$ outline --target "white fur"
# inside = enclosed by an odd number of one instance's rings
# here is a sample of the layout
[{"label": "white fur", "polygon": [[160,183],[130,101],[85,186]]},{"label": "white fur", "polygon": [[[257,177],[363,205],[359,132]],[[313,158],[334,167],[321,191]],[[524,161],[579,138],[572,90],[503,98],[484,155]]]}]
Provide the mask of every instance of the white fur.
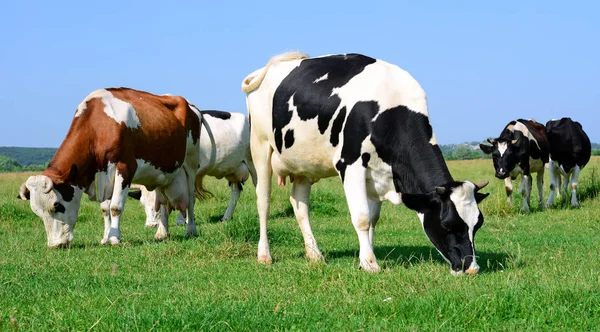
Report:
[{"label": "white fur", "polygon": [[313,83],[317,83],[321,81],[327,80],[328,78],[328,73],[326,73],[326,74],[314,80]]},{"label": "white fur", "polygon": [[503,156],[506,151],[508,147],[508,146],[507,142],[498,142],[498,150],[500,154],[500,156]]},{"label": "white fur", "polygon": [[[453,189],[450,198],[453,201],[457,211],[462,220],[467,224],[469,237],[471,244],[473,253],[475,253],[474,246],[474,228],[479,219],[480,213],[477,203],[474,196],[475,190],[475,185],[472,183],[467,181],[461,186]],[[473,261],[468,270],[473,270],[478,271],[479,267],[476,262],[475,256],[473,256]]]},{"label": "white fur", "polygon": [[102,103],[105,105],[104,110],[107,116],[113,119],[119,124],[124,123],[129,128],[139,128],[140,122],[138,117],[132,105],[119,99],[114,97],[110,91],[104,89],[100,89],[93,92],[89,95],[80,103],[74,117],[80,117],[87,109],[87,102],[92,99],[97,98],[101,98]]}]

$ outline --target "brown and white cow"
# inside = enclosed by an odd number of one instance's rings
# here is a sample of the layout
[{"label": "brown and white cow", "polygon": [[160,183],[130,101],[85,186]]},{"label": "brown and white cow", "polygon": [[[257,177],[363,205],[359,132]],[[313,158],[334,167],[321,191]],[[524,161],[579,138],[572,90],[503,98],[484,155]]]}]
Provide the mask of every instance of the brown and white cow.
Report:
[{"label": "brown and white cow", "polygon": [[194,202],[194,179],[199,160],[199,144],[201,125],[199,117],[182,96],[157,96],[146,92],[125,88],[110,88],[94,91],[79,104],[66,137],[46,169],[41,175],[31,176],[21,188],[20,195],[24,200],[29,197],[32,210],[43,220],[47,235],[47,243],[49,247],[65,246],[72,241],[81,198],[85,191],[91,200],[100,201],[105,218],[104,236],[101,243],[120,243],[120,219],[131,183],[135,182],[157,191],[156,211],[161,203],[166,206],[155,238],[165,238],[168,234],[167,213],[173,208],[190,217],[186,234],[195,236],[197,232],[193,216]]}]

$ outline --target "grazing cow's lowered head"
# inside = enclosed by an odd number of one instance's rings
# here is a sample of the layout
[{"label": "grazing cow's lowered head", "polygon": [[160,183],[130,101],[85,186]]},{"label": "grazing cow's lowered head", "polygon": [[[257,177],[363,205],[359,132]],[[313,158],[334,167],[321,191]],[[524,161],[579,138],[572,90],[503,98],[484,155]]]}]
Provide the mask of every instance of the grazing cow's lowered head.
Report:
[{"label": "grazing cow's lowered head", "polygon": [[477,192],[489,183],[474,184],[467,181],[452,183],[442,187],[438,187],[430,194],[402,194],[402,201],[409,208],[418,212],[425,232],[438,251],[450,263],[452,274],[460,274],[464,272],[468,274],[476,274],[479,269],[474,256],[474,235],[484,222],[483,215],[480,211],[477,204],[489,195]]},{"label": "grazing cow's lowered head", "polygon": [[[20,193],[21,198],[29,198],[32,211],[43,220],[47,237],[47,243],[49,247],[64,247],[71,243],[74,237],[73,232],[77,218],[81,199],[83,192],[79,187],[64,183],[55,184],[51,178],[45,175],[32,176],[25,182],[21,188]],[[71,172],[77,172],[73,168]]]}]

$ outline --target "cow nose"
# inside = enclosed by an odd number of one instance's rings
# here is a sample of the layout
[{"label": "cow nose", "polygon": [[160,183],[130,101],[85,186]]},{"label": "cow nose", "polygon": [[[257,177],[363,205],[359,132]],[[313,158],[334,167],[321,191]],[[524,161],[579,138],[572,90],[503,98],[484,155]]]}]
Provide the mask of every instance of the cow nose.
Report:
[{"label": "cow nose", "polygon": [[465,271],[466,274],[473,275],[477,274],[480,268],[474,261],[469,268]]},{"label": "cow nose", "polygon": [[503,175],[505,174],[505,172],[503,168],[501,168],[498,170],[498,174]]}]

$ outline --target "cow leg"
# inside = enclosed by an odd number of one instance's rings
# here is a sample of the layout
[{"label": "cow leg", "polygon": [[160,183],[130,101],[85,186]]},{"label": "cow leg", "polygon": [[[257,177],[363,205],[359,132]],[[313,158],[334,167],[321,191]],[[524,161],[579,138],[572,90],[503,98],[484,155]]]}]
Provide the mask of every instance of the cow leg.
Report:
[{"label": "cow leg", "polygon": [[546,203],[546,207],[550,207],[554,204],[555,192],[559,197],[560,189],[560,176],[557,172],[555,168],[555,163],[554,161],[550,159],[549,164],[550,187],[550,191],[548,199]]},{"label": "cow leg", "polygon": [[101,208],[104,220],[104,233],[102,241],[101,239],[101,244],[103,245],[107,243],[111,224],[110,213],[110,200],[106,200],[101,203]]},{"label": "cow leg", "polygon": [[360,268],[364,269],[368,272],[378,272],[379,268],[373,250],[371,246],[369,237],[370,229],[369,207],[368,198],[366,192],[366,170],[360,165],[346,167],[344,182],[344,189],[353,224],[358,237],[360,248],[359,256],[360,264]]},{"label": "cow leg", "polygon": [[368,200],[369,214],[369,242],[371,246],[372,249],[374,249],[373,244],[373,242],[375,227],[380,217],[380,213],[382,204],[382,202],[376,201],[370,199]]},{"label": "cow leg", "polygon": [[238,202],[242,189],[242,183],[240,182],[229,182],[230,190],[230,200],[227,208],[224,215],[221,220],[222,221],[224,222],[229,220],[232,218],[234,210]]},{"label": "cow leg", "polygon": [[[184,168],[185,173],[188,192],[187,193],[187,216],[183,215],[187,218],[186,235],[194,237],[198,235],[196,226],[195,221],[194,209],[195,203],[195,182],[196,168]],[[184,215],[186,211],[183,207],[180,210]]]},{"label": "cow leg", "polygon": [[570,182],[570,186],[572,191],[571,194],[571,206],[575,207],[579,207],[579,204],[577,200],[576,191],[578,184],[578,177],[581,169],[577,164],[572,170],[572,174]]},{"label": "cow leg", "polygon": [[[162,240],[169,237],[168,226],[168,217],[170,213],[170,209],[169,209],[164,205],[160,205],[159,212],[158,210],[160,217],[158,227],[154,237],[157,240]],[[155,204],[159,204],[158,202]]]},{"label": "cow leg", "polygon": [[270,207],[271,185],[272,170],[271,167],[271,159],[272,149],[268,143],[257,141],[259,139],[251,139],[252,158],[255,166],[257,177],[256,189],[257,201],[257,211],[259,216],[260,228],[260,234],[258,246],[257,260],[261,263],[272,263],[272,260],[267,232],[267,226]]},{"label": "cow leg", "polygon": [[317,243],[311,229],[309,217],[309,200],[311,188],[310,180],[297,177],[293,183],[290,198],[290,202],[293,207],[296,219],[303,235],[305,245],[306,257],[310,260],[315,262],[324,261],[324,258],[317,245]]},{"label": "cow leg", "polygon": [[510,177],[508,177],[504,179],[505,185],[505,189],[507,197],[507,200],[508,204],[512,204],[512,194],[513,190],[512,181]]},{"label": "cow leg", "polygon": [[532,179],[531,175],[527,175],[523,174],[520,188],[520,192],[522,196],[523,202],[522,212],[527,213],[531,212],[530,211],[530,196],[532,185]]},{"label": "cow leg", "polygon": [[542,168],[536,175],[536,181],[538,193],[539,203],[540,207],[544,207],[543,190],[544,172],[544,168]]},{"label": "cow leg", "polygon": [[179,225],[185,225],[187,224],[187,220],[186,219],[183,215],[182,213],[178,213],[176,220],[176,224]]},{"label": "cow leg", "polygon": [[110,203],[110,214],[111,218],[110,229],[108,235],[108,241],[113,245],[119,244],[121,235],[120,230],[120,218],[124,210],[124,205],[127,198],[130,185],[131,178],[130,174],[132,174],[136,171],[130,171],[125,163],[117,163],[116,167],[117,169],[114,184],[112,197]]}]

